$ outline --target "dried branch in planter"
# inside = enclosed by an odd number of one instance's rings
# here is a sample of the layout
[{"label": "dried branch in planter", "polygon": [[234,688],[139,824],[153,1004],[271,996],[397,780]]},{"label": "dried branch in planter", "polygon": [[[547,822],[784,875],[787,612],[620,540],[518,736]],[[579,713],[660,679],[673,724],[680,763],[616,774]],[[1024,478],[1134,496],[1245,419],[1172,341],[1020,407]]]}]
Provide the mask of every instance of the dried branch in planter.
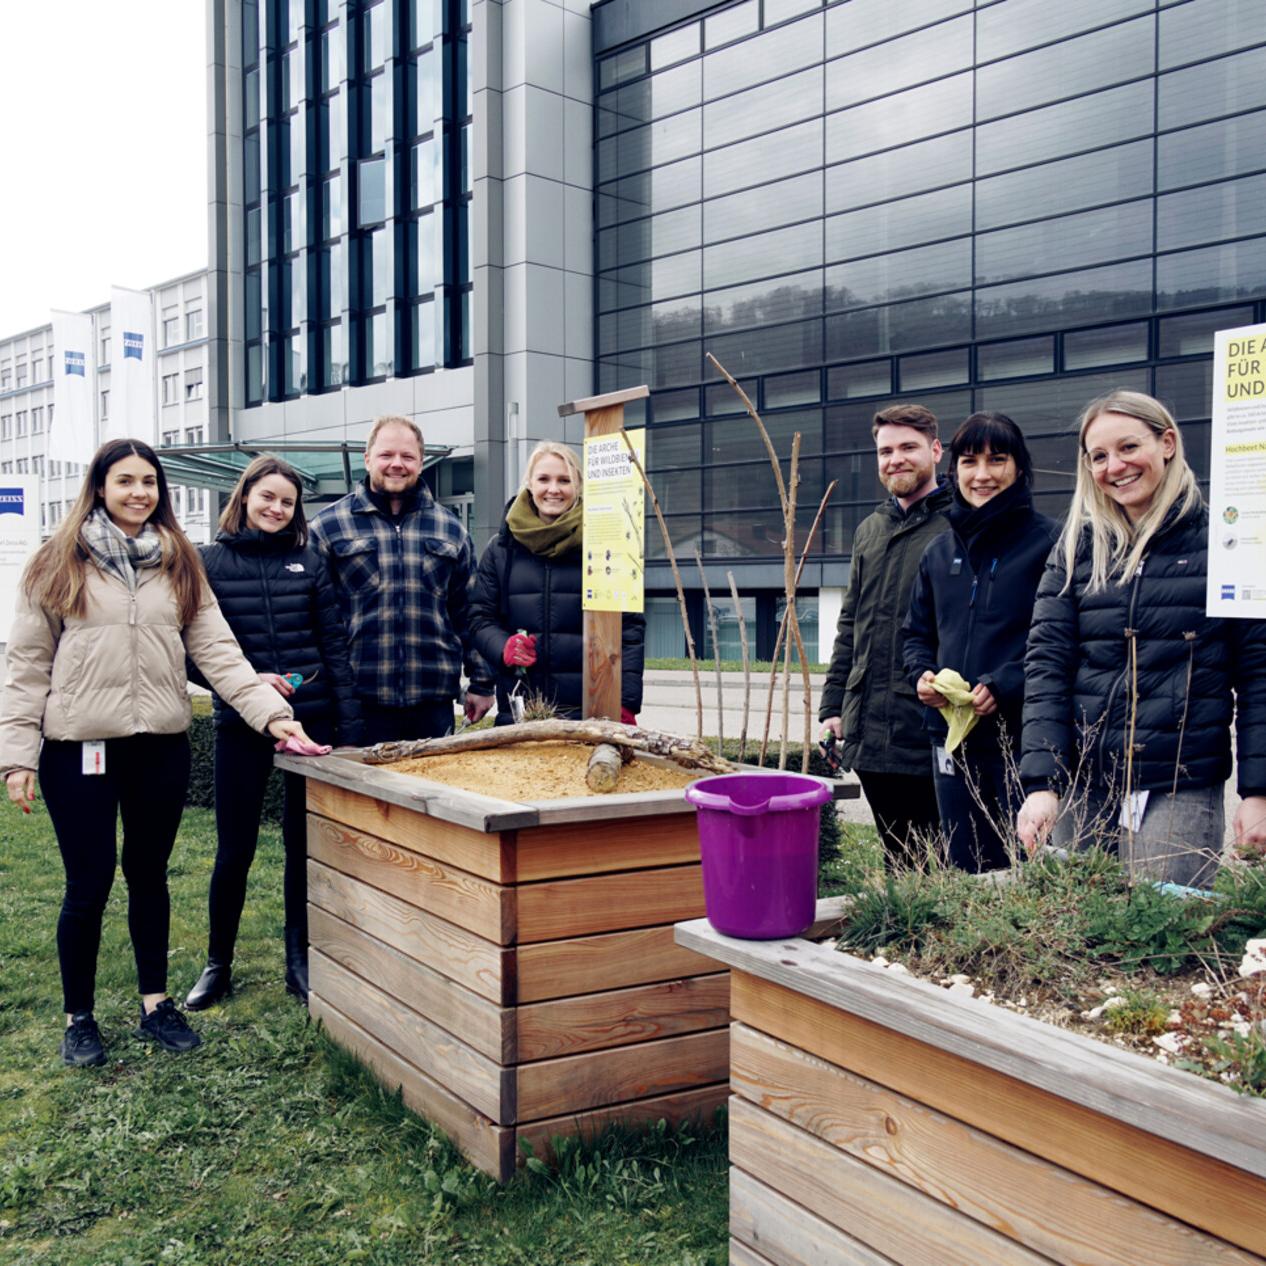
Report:
[{"label": "dried branch in planter", "polygon": [[709,622],[717,686],[718,727],[717,748],[718,755],[723,755],[724,750],[723,693],[723,684],[716,613],[707,582],[700,550],[696,547],[695,556],[700,578],[705,606]]},{"label": "dried branch in planter", "polygon": [[696,738],[702,744],[703,735],[703,717],[702,694],[694,642],[690,626],[683,586],[671,540],[655,491],[637,456],[627,432],[622,427],[620,433],[628,450],[631,462],[638,473],[649,497],[661,534],[674,579],[679,608],[691,670],[696,700]]},{"label": "dried branch in planter", "polygon": [[626,755],[622,750],[603,742],[594,748],[588,762],[585,779],[587,785],[592,791],[606,793],[616,789],[622,768],[626,761]]},{"label": "dried branch in planter", "polygon": [[609,744],[631,755],[639,752],[664,757],[685,768],[714,773],[733,773],[733,766],[698,741],[605,720],[551,720],[478,730],[466,730],[460,734],[431,739],[380,743],[366,750],[363,759],[366,764],[383,765],[407,759],[436,755],[501,748],[524,742],[575,742],[592,745]]},{"label": "dried branch in planter", "polygon": [[734,576],[731,570],[726,572],[738,623],[744,678],[744,696],[738,758],[740,764],[745,761],[748,724],[749,720],[751,690],[750,658],[746,624]]}]

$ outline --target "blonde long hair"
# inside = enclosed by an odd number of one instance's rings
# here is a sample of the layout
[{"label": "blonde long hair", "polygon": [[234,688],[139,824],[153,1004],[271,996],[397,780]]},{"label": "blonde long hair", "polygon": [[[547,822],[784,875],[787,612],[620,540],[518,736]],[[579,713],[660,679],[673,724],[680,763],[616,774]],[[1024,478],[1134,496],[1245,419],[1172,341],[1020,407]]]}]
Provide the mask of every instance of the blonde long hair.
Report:
[{"label": "blonde long hair", "polygon": [[578,500],[583,492],[583,474],[579,459],[573,449],[563,443],[552,440],[542,440],[536,444],[528,458],[521,484],[521,491],[530,491],[530,484],[533,472],[537,463],[546,456],[552,456],[562,460],[567,467],[576,487]]},{"label": "blonde long hair", "polygon": [[79,538],[82,526],[97,506],[104,504],[101,494],[109,468],[129,456],[137,456],[154,467],[157,475],[158,501],[147,522],[155,526],[162,545],[160,570],[168,576],[177,600],[182,626],[194,620],[206,590],[205,575],[199,555],[179,525],[173,509],[166,477],[158,458],[150,446],[136,439],[118,439],[102,444],[91,460],[75,503],[52,536],[36,551],[21,580],[25,591],[35,605],[62,618],[83,616],[86,605],[86,585],[89,551]]},{"label": "blonde long hair", "polygon": [[[1088,527],[1090,538],[1091,575],[1088,593],[1103,589],[1112,581],[1122,586],[1135,574],[1155,533],[1176,504],[1182,516],[1204,503],[1195,475],[1185,459],[1182,436],[1171,414],[1159,401],[1143,393],[1119,389],[1089,402],[1078,421],[1078,461],[1075,490],[1058,545],[1066,574],[1065,589],[1071,584],[1081,538]],[[1125,511],[1099,488],[1088,466],[1085,436],[1090,424],[1103,413],[1117,413],[1143,422],[1159,440],[1167,431],[1173,435],[1175,447],[1151,503],[1137,523],[1131,521]]]}]

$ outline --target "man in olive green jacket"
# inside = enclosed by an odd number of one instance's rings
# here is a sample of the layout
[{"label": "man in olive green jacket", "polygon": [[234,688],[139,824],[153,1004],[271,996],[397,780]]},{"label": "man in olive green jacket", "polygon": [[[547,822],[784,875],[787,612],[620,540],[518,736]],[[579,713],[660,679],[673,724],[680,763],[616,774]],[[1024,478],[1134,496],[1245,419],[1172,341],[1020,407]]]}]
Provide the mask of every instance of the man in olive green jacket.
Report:
[{"label": "man in olive green jacket", "polygon": [[928,740],[921,706],[903,668],[901,631],[922,554],[930,540],[948,526],[946,512],[952,500],[950,484],[937,482],[936,466],[942,454],[935,415],[919,405],[895,405],[877,414],[873,424],[879,479],[892,496],[860,524],[854,536],[850,577],[843,602],[829,671],[821,699],[819,719],[841,741],[843,765],[856,771],[889,859],[918,857],[922,844],[940,828]]}]

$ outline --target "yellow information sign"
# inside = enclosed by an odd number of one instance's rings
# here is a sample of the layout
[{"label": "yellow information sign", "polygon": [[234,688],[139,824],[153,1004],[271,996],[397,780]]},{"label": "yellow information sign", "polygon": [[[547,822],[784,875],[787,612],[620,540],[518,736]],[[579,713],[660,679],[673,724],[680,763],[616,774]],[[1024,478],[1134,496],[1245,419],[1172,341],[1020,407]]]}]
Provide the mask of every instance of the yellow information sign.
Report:
[{"label": "yellow information sign", "polygon": [[[587,438],[584,443],[584,584],[583,609],[591,611],[644,612],[644,542],[645,492],[621,434]],[[645,462],[645,431],[637,430],[628,433],[639,462]]]}]

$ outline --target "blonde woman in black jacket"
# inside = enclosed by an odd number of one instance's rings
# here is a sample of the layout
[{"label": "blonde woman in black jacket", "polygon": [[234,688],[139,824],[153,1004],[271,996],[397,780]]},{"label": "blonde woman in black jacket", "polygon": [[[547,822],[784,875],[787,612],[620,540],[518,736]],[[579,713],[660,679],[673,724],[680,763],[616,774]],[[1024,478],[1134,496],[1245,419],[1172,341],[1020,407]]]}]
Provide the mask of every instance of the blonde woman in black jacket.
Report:
[{"label": "blonde woman in black jacket", "polygon": [[1121,390],[1091,402],[1080,418],[1077,484],[1069,516],[1039,587],[1027,652],[1021,777],[1027,795],[1016,822],[1021,841],[1031,850],[1054,830],[1056,843],[1073,844],[1094,836],[1115,845],[1132,872],[1185,885],[1204,885],[1215,871],[1224,835],[1223,787],[1232,767],[1230,724],[1236,723],[1239,804],[1233,827],[1241,849],[1266,848],[1266,622],[1205,616],[1208,513],[1173,419],[1161,403],[1141,393]]}]

